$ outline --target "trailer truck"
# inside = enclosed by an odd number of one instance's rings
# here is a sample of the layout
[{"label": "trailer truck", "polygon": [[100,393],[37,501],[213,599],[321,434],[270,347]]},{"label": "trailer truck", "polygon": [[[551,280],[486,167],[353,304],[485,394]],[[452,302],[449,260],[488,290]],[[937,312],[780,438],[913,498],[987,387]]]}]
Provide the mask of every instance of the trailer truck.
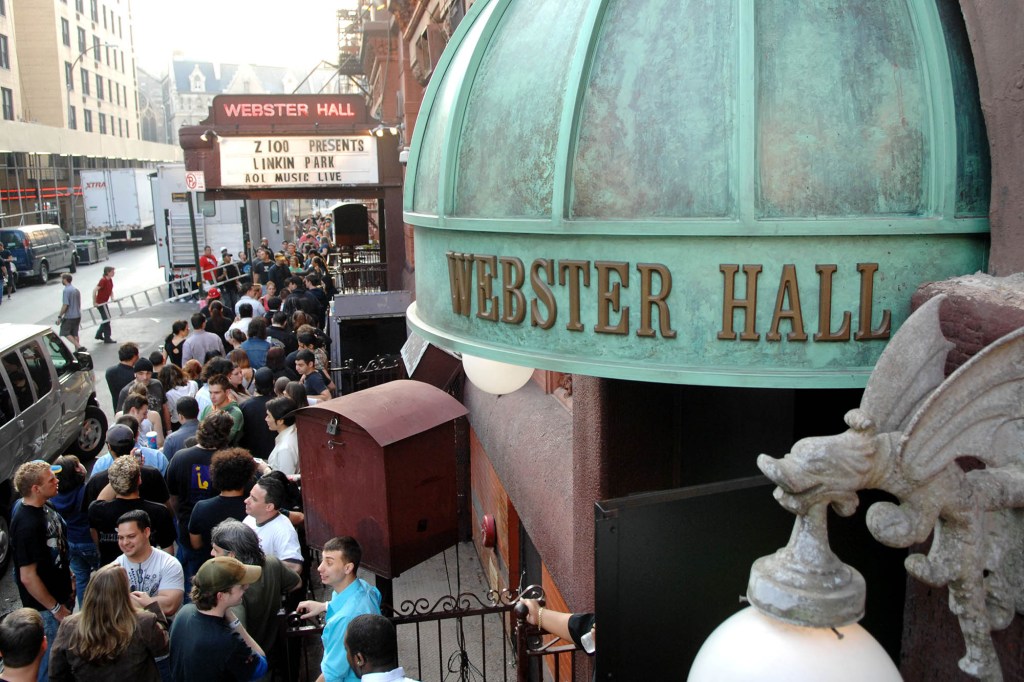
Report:
[{"label": "trailer truck", "polygon": [[105,236],[109,243],[137,243],[152,244],[154,240],[154,212],[152,192],[148,178],[150,171],[136,168],[81,170],[81,182],[85,212],[86,233],[90,235]]},{"label": "trailer truck", "polygon": [[[160,164],[150,176],[156,219],[155,231],[159,265],[164,266],[168,281],[186,277],[195,281],[197,247],[200,254],[208,244],[219,259],[222,248],[227,248],[235,257],[249,246],[250,250],[258,246],[262,237],[267,237],[272,248],[280,248],[282,241],[282,218],[279,200],[229,200],[207,201],[203,192],[190,192],[185,185],[185,166],[181,164]],[[195,233],[194,242],[189,213],[189,200],[192,204]]]}]

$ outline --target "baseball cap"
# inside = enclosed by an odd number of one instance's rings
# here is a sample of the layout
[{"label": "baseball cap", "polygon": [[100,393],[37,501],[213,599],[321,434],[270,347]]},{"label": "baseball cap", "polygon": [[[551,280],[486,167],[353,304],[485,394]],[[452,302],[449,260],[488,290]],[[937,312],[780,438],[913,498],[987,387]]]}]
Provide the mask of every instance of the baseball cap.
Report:
[{"label": "baseball cap", "polygon": [[50,465],[50,470],[54,473],[60,473],[62,470],[62,465],[52,464],[41,459],[32,460],[32,463],[41,463]]},{"label": "baseball cap", "polygon": [[153,372],[154,368],[153,363],[149,359],[145,358],[141,358],[134,364],[134,371],[137,372],[144,371]]},{"label": "baseball cap", "polygon": [[211,288],[207,294],[208,298],[213,299],[219,299],[221,295],[219,289],[215,288]]},{"label": "baseball cap", "polygon": [[219,556],[206,561],[200,568],[193,578],[194,584],[204,593],[226,592],[236,585],[248,585],[259,580],[262,573],[262,567],[244,564],[233,557]]},{"label": "baseball cap", "polygon": [[222,254],[229,253],[229,249],[226,247],[222,247],[220,251]]},{"label": "baseball cap", "polygon": [[108,430],[106,436],[106,444],[122,454],[126,454],[134,446],[136,438],[131,428],[123,424],[114,424]]}]

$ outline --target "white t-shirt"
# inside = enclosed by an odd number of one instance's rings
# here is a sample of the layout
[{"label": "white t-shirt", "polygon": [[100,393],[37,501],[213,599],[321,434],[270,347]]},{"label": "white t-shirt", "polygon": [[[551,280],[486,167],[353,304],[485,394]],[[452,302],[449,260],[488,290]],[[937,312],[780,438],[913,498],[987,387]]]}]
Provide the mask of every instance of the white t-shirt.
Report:
[{"label": "white t-shirt", "polygon": [[153,598],[162,590],[184,590],[184,583],[183,570],[179,561],[172,555],[157,548],[153,548],[149,558],[140,564],[130,560],[123,554],[113,561],[127,571],[131,590],[144,592]]},{"label": "white t-shirt", "polygon": [[172,423],[179,423],[179,416],[177,412],[176,405],[178,400],[183,397],[195,397],[199,387],[195,381],[189,380],[185,386],[176,386],[166,393]]},{"label": "white t-shirt", "polygon": [[275,556],[281,560],[289,560],[302,563],[302,556],[297,531],[286,516],[277,513],[274,518],[262,525],[258,525],[254,517],[247,515],[242,523],[254,529],[260,540],[260,544],[265,554]]},{"label": "white t-shirt", "polygon": [[268,464],[273,470],[280,471],[287,475],[299,474],[299,456],[296,425],[293,425],[287,427],[276,436],[275,445],[267,460]]}]

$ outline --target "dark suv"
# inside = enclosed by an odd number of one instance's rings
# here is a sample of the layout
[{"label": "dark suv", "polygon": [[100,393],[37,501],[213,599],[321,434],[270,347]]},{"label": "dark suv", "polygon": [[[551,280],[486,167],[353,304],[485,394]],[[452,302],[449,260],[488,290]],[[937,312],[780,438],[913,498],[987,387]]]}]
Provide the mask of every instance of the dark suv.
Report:
[{"label": "dark suv", "polygon": [[14,262],[20,278],[35,277],[45,283],[51,273],[66,269],[72,273],[77,270],[78,260],[76,247],[66,232],[57,225],[42,224],[22,226],[14,228],[0,228],[0,243],[14,255]]}]

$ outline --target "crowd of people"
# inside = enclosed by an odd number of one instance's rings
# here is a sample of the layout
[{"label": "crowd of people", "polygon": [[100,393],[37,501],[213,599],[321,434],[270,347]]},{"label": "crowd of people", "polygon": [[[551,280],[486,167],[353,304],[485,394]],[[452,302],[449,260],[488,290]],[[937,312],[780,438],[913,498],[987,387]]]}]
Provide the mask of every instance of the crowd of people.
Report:
[{"label": "crowd of people", "polygon": [[[117,362],[104,373],[114,411],[106,437],[107,451],[94,462],[91,473],[74,455],[22,464],[13,480],[20,498],[13,510],[10,533],[15,579],[23,607],[0,619],[0,651],[4,664],[3,680],[169,680],[270,679],[288,663],[278,633],[282,607],[304,619],[324,619],[322,680],[406,679],[398,663],[394,626],[380,615],[380,591],[357,576],[362,551],[355,537],[337,537],[325,543],[317,573],[332,597],[323,603],[310,598],[311,553],[304,539],[296,409],[334,396],[323,326],[330,294],[320,229],[313,227],[275,256],[262,245],[254,262],[234,264],[228,252],[219,265],[202,264],[207,296],[189,320],[174,321],[160,349],[143,358],[135,342],[120,343]],[[301,255],[306,259],[300,273],[287,264]],[[104,324],[102,337],[110,338],[110,325]]]}]

